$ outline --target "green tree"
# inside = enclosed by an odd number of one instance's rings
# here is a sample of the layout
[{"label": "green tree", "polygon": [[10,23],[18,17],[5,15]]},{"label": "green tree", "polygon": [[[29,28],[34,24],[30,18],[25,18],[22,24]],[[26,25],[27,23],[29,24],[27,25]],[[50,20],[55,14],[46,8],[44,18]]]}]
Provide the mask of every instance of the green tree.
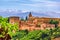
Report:
[{"label": "green tree", "polygon": [[24,21],[24,19],[25,18],[21,17],[21,21]]},{"label": "green tree", "polygon": [[26,16],[25,20],[28,20],[28,17]]},{"label": "green tree", "polygon": [[[18,28],[17,24],[11,25],[13,24],[8,23],[8,18],[5,18],[1,17],[0,20],[0,38],[3,38],[1,40],[4,39],[4,40],[8,40],[8,39],[12,38],[12,35],[13,37],[16,33],[17,30],[18,32]],[[10,38],[8,38],[9,36]]]},{"label": "green tree", "polygon": [[17,38],[18,40],[22,38],[28,34],[27,31],[28,30],[20,30],[18,31],[17,31],[15,36],[12,37],[12,39],[16,40]]},{"label": "green tree", "polygon": [[59,26],[57,25],[59,22],[54,20],[50,20],[49,24],[50,23],[51,24],[55,24],[55,27]]}]

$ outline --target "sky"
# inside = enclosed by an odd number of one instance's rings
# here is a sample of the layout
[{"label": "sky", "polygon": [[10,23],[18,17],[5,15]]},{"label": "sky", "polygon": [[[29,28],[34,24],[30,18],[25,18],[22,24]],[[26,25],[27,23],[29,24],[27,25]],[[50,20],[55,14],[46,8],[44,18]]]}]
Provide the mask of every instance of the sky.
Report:
[{"label": "sky", "polygon": [[0,16],[8,17],[9,16],[18,16],[22,17],[24,13],[24,18],[28,13],[26,12],[33,12],[31,13],[35,16],[39,16],[46,17],[44,16],[49,17],[53,17],[57,18],[55,17],[60,18],[60,0],[0,0]]},{"label": "sky", "polygon": [[40,11],[38,12],[43,11],[41,12],[51,11],[55,12],[60,13],[60,0],[0,0],[0,10],[6,10],[10,9],[14,10],[18,10],[31,11]]}]

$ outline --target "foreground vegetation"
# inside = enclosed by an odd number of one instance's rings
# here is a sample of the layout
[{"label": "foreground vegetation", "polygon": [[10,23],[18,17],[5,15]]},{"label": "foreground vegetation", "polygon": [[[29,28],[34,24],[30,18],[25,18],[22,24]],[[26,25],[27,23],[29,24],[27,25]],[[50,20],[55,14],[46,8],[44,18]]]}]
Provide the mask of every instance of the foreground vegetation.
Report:
[{"label": "foreground vegetation", "polygon": [[15,40],[49,40],[53,39],[57,37],[60,37],[60,28],[58,27],[57,27],[53,29],[47,30],[49,29],[41,30],[36,30],[32,31],[24,30],[18,30],[18,28],[17,24],[15,24],[13,25],[8,22],[8,18],[6,18],[0,17],[0,40],[3,40],[1,39],[6,40],[10,40],[8,39]]},{"label": "foreground vegetation", "polygon": [[59,29],[58,27],[53,29],[47,30],[48,29],[44,30],[36,30],[28,32],[27,31],[27,30],[17,32],[17,34],[11,39],[17,40],[15,39],[22,40],[51,40],[55,38],[60,37],[60,27]]}]

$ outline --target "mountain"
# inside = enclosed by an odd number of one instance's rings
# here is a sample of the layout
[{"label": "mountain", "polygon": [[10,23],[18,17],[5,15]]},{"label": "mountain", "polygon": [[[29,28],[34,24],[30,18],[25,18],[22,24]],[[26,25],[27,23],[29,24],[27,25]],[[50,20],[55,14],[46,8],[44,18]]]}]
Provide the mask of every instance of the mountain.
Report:
[{"label": "mountain", "polygon": [[[17,10],[6,10],[4,11],[0,11],[0,16],[7,17],[14,16],[18,16],[22,18],[23,17],[24,18],[29,15],[29,11],[25,11]],[[57,18],[55,17],[60,18],[60,13],[52,12],[31,12],[33,16],[44,17],[54,17]]]}]

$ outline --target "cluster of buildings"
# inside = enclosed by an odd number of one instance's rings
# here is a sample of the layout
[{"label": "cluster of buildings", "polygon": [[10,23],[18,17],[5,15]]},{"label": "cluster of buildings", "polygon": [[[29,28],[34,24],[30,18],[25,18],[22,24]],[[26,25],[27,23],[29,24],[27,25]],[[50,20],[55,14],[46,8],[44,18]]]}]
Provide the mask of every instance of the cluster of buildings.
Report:
[{"label": "cluster of buildings", "polygon": [[14,23],[18,23],[19,30],[26,30],[30,31],[35,30],[42,30],[47,29],[51,29],[55,28],[55,24],[50,24],[49,22],[50,20],[54,20],[59,21],[58,27],[59,25],[60,27],[60,20],[59,22],[60,18],[52,18],[40,17],[36,17],[32,16],[31,12],[30,12],[27,20],[26,21],[22,21],[19,17],[13,16],[14,17],[9,17],[9,23],[14,24]]}]

